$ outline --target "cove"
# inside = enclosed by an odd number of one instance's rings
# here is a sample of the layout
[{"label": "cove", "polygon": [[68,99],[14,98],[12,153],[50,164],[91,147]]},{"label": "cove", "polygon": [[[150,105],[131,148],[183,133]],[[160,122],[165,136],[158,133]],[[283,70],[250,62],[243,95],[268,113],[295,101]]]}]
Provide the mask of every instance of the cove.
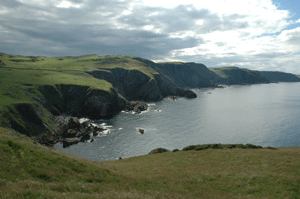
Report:
[{"label": "cove", "polygon": [[[167,99],[157,102],[147,102],[151,105],[148,111],[137,115],[122,112],[109,120],[93,121],[100,123],[105,123],[110,130],[110,134],[95,138],[95,142],[85,143],[80,143],[67,148],[62,148],[62,144],[56,144],[54,148],[73,155],[97,161],[115,160],[120,157],[125,158],[141,155],[145,155],[155,148],[162,147],[171,150],[176,149],[181,149],[189,145],[213,143],[231,144],[248,143],[265,147],[269,146],[274,147],[291,147],[300,146],[300,135],[299,131],[300,127],[300,83],[280,83],[276,84],[236,85],[213,89],[198,89],[192,90],[199,96],[194,99],[179,98],[175,102]],[[144,134],[139,133],[139,127],[145,130]]]}]

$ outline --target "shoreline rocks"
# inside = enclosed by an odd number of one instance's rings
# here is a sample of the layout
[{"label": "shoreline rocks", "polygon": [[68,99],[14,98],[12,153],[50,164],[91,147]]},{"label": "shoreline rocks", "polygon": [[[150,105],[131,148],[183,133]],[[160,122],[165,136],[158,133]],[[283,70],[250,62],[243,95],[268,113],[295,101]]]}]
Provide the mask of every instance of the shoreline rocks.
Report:
[{"label": "shoreline rocks", "polygon": [[94,125],[89,121],[88,120],[81,123],[79,118],[66,116],[55,116],[54,121],[58,127],[56,134],[57,139],[55,143],[62,142],[64,148],[76,144],[80,142],[84,142],[89,141],[89,140],[94,141],[93,137],[99,136],[98,132],[102,132],[107,130],[106,128],[100,127]]},{"label": "shoreline rocks", "polygon": [[147,103],[139,101],[131,101],[130,103],[129,101],[123,110],[127,112],[133,111],[134,114],[139,114],[143,111],[144,111],[148,110],[149,106]]}]

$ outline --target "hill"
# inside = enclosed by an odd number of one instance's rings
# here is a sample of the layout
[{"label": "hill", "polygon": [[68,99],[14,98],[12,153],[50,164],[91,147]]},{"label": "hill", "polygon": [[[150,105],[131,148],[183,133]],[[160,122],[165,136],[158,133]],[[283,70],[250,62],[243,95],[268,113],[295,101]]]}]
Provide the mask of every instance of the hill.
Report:
[{"label": "hill", "polygon": [[290,73],[286,73],[277,71],[260,71],[260,74],[265,77],[269,79],[271,83],[272,82],[300,82],[300,77],[296,75]]},{"label": "hill", "polygon": [[219,198],[299,198],[300,173],[299,169],[300,161],[299,157],[300,148],[254,149],[244,149],[240,148],[228,149],[214,149],[216,145],[211,145],[211,149],[205,150],[200,146],[191,146],[181,151],[147,155],[114,161],[96,162],[66,154],[38,144],[29,138],[11,130],[0,128],[0,195],[1,199],[22,198]]},{"label": "hill", "polygon": [[97,119],[104,118],[111,118],[122,110],[131,100],[154,101],[160,100],[167,96],[196,97],[195,93],[178,86],[175,80],[134,57],[122,56],[105,56],[89,55],[73,57],[53,57],[31,56],[25,57],[0,53],[0,126],[11,128],[29,136],[41,136],[40,141],[47,137],[45,143],[51,143],[55,142],[55,135],[52,133],[58,131],[57,126],[53,121],[53,117],[63,114],[79,117],[85,117]]},{"label": "hill", "polygon": [[217,75],[218,76],[214,76],[212,80],[219,84],[230,84],[228,85],[235,84],[251,84],[266,83],[270,83],[269,79],[261,75],[258,71],[254,71],[242,68],[234,67],[223,67],[219,68],[211,68],[209,69]]}]

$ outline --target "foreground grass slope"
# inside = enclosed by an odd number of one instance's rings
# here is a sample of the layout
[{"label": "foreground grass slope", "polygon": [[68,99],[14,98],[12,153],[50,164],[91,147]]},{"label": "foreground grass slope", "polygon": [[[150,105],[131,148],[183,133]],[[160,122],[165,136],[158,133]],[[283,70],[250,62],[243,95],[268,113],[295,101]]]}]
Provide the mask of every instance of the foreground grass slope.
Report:
[{"label": "foreground grass slope", "polygon": [[182,151],[147,155],[114,161],[102,162],[96,162],[79,158],[36,144],[30,139],[11,130],[0,128],[0,198],[277,198],[300,198],[300,148],[278,148],[278,150],[264,149],[218,149]]}]

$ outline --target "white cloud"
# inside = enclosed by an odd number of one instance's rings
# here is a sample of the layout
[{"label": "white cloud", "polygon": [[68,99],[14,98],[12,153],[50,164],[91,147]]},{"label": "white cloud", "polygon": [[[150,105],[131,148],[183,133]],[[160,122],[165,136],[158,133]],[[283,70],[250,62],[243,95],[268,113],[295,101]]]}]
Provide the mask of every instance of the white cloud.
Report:
[{"label": "white cloud", "polygon": [[184,0],[163,1],[159,0],[31,0],[0,1],[0,37],[5,39],[0,40],[0,51],[9,53],[37,55],[41,54],[51,56],[56,55],[105,54],[118,54],[140,56],[154,60],[176,60],[202,62],[208,66],[236,65],[256,69],[278,70],[280,68],[285,71],[298,72],[300,45],[300,28],[288,29],[290,24],[294,27],[300,23],[300,19],[292,22],[289,11],[278,9],[271,0],[212,0],[206,1]]},{"label": "white cloud", "polygon": [[57,5],[57,7],[62,8],[79,8],[83,5],[75,3],[69,1],[65,1],[65,0],[61,2]]}]

